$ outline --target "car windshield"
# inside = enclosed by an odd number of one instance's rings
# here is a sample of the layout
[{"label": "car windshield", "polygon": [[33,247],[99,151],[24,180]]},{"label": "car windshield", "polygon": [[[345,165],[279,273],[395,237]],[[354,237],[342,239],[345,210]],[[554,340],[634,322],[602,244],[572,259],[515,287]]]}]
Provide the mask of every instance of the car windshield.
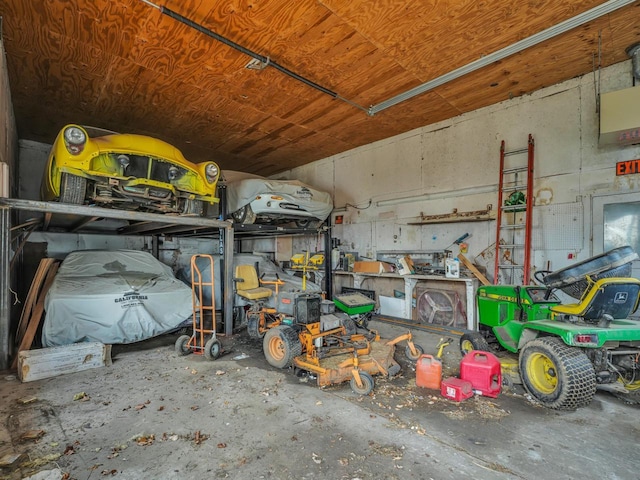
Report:
[{"label": "car windshield", "polygon": [[83,126],[83,127],[89,136],[90,138],[94,138],[106,136],[111,135],[118,134],[118,132],[111,131],[106,129],[98,128],[100,127]]}]

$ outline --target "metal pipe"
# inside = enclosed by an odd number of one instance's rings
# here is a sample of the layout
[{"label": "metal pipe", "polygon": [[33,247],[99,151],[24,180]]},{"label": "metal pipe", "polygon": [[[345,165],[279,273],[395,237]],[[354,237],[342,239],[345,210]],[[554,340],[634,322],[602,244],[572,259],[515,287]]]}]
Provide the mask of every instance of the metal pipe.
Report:
[{"label": "metal pipe", "polygon": [[376,105],[371,106],[368,111],[369,115],[374,115],[383,110],[440,86],[491,64],[570,30],[614,11],[635,2],[635,0],[610,0],[587,11],[497,51],[459,68],[395,96]]},{"label": "metal pipe", "polygon": [[336,93],[294,72],[272,60],[268,57],[261,55],[193,21],[166,7],[156,5],[148,0],[141,0],[146,4],[159,9],[161,13],[170,17],[177,21],[194,29],[201,33],[210,37],[238,51],[259,61],[266,66],[270,66],[278,70],[286,75],[335,99],[341,100],[367,113],[368,109],[344,98]]}]

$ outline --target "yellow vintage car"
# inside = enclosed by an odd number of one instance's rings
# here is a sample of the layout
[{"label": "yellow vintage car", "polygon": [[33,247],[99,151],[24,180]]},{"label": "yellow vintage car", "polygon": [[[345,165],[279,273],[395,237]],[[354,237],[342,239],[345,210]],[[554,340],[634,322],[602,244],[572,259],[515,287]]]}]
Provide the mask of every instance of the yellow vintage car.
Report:
[{"label": "yellow vintage car", "polygon": [[188,161],[178,149],[163,141],[147,136],[131,134],[120,134],[105,130],[71,124],[64,127],[53,144],[41,185],[41,196],[43,201],[55,201],[78,205],[88,203],[130,210],[134,209],[152,212],[203,216],[206,204],[219,203],[216,192],[220,169],[214,161],[195,164]]}]

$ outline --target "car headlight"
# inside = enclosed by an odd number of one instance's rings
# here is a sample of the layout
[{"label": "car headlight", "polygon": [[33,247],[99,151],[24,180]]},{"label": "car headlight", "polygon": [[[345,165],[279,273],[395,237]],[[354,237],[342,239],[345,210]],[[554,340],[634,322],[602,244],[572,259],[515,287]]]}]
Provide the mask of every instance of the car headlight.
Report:
[{"label": "car headlight", "polygon": [[205,174],[208,182],[211,183],[215,182],[217,179],[219,174],[219,170],[218,166],[214,163],[210,163],[206,165],[205,170]]},{"label": "car headlight", "polygon": [[85,132],[80,127],[72,126],[65,129],[64,134],[65,146],[68,152],[72,155],[79,155],[84,149],[87,140],[87,136]]}]

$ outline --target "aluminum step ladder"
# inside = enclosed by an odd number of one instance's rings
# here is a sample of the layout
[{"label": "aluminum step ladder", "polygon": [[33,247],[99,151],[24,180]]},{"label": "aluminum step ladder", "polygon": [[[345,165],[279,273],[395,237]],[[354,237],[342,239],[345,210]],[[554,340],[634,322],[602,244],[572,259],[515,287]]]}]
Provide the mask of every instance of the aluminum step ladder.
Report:
[{"label": "aluminum step ladder", "polygon": [[498,194],[498,201],[495,266],[494,275],[494,284],[504,284],[525,285],[530,283],[531,246],[533,194],[534,150],[534,137],[529,133],[527,147],[511,151],[506,151],[504,139],[501,143],[500,152],[500,174]]}]

